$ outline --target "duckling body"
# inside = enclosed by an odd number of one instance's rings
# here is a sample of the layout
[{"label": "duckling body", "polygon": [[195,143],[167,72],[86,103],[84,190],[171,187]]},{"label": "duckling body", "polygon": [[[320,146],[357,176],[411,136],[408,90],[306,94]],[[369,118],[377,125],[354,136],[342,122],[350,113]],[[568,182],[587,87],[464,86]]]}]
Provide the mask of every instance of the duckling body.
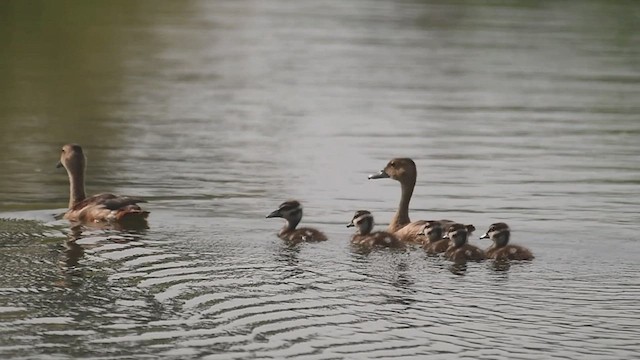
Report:
[{"label": "duckling body", "polygon": [[486,250],[487,257],[492,259],[501,260],[531,260],[535,258],[529,249],[521,246],[508,244],[510,236],[510,227],[505,223],[493,223],[489,229],[481,238],[482,239],[490,238],[494,243]]},{"label": "duckling body", "polygon": [[357,232],[352,236],[351,240],[352,244],[367,247],[378,247],[401,248],[405,246],[395,235],[385,231],[380,231],[372,232],[374,225],[374,220],[372,214],[366,210],[358,210],[355,214],[347,227],[357,227]]},{"label": "duckling body", "polygon": [[[417,169],[414,161],[409,158],[395,158],[388,162],[385,168],[378,173],[370,175],[369,179],[391,178],[401,183],[401,197],[397,212],[392,219],[387,230],[403,241],[420,244],[423,240],[423,236],[419,234],[426,224],[425,220],[411,222],[409,215],[409,204],[414,190],[417,177]],[[449,220],[439,220],[443,226],[450,224],[455,222]]]},{"label": "duckling body", "polygon": [[68,173],[70,184],[70,193],[69,208],[62,217],[71,221],[99,223],[104,222],[145,221],[149,214],[149,211],[143,211],[137,204],[145,201],[143,199],[126,196],[120,196],[108,193],[103,193],[86,198],[84,181],[86,165],[86,158],[81,147],[76,144],[67,144],[63,146],[61,156],[57,167],[64,167]]},{"label": "duckling body", "polygon": [[[419,234],[424,236],[423,244],[423,248],[427,254],[434,255],[443,253],[450,247],[450,242],[448,238],[442,236],[456,223],[447,223],[443,226],[441,221],[429,220],[423,229]],[[471,234],[476,228],[470,224],[468,225],[464,225],[468,234]]]},{"label": "duckling body", "polygon": [[282,203],[278,208],[266,216],[268,218],[280,217],[286,220],[285,226],[279,231],[278,236],[283,240],[294,243],[305,242],[318,242],[328,240],[325,234],[318,230],[310,227],[296,228],[301,220],[303,212],[301,204],[295,200],[291,200]]},{"label": "duckling body", "polygon": [[446,237],[450,240],[450,245],[444,254],[446,258],[454,262],[477,261],[485,260],[486,256],[485,253],[478,247],[468,244],[468,234],[467,225],[457,223],[450,226],[447,232]]}]

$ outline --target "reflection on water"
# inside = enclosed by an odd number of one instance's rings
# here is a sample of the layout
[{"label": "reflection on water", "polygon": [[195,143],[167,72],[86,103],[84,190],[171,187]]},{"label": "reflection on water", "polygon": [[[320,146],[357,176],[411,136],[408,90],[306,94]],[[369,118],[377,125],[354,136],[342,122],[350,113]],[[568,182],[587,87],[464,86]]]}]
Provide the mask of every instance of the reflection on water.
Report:
[{"label": "reflection on water", "polygon": [[[640,285],[636,236],[640,155],[638,7],[634,2],[500,3],[356,0],[347,2],[197,1],[0,2],[0,201],[0,358],[76,357],[107,358],[150,356],[169,358],[312,358],[316,359],[416,357],[529,358],[543,352],[550,357],[611,359],[637,358]],[[420,174],[411,204],[411,219],[450,218],[482,228],[500,220],[511,224],[513,241],[534,250],[534,262],[453,264],[415,248],[407,251],[364,251],[351,247],[344,224],[356,209],[371,209],[383,228],[397,206],[399,187],[395,181],[369,182],[366,177],[397,155],[414,157]],[[80,142],[88,152],[87,185],[89,193],[112,192],[145,197],[151,212],[148,230],[77,226],[56,218],[68,201],[67,176],[54,168],[62,143]],[[287,246],[276,237],[277,226],[263,218],[268,209],[290,197],[305,203],[304,223],[329,234],[327,243]]]}]

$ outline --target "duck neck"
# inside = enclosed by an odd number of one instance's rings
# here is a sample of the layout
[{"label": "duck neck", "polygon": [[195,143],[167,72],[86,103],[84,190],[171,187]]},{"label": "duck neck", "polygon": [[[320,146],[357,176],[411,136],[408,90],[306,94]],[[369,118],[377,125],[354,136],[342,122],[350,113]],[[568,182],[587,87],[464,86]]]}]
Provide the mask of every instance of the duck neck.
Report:
[{"label": "duck neck", "polygon": [[302,212],[301,210],[290,215],[292,215],[291,217],[285,218],[286,222],[280,233],[282,234],[293,231],[299,223],[301,220],[302,216]]},{"label": "duck neck", "polygon": [[494,247],[497,248],[505,247],[508,244],[510,236],[510,232],[506,231],[504,231],[495,235],[493,240],[494,242]]},{"label": "duck neck", "polygon": [[84,172],[82,169],[73,173],[70,171],[68,172],[70,184],[70,190],[69,209],[73,208],[77,204],[82,201],[86,198],[85,190],[84,177]]},{"label": "duck neck", "polygon": [[394,232],[398,230],[411,222],[409,216],[409,206],[412,195],[415,185],[416,179],[401,182],[401,196],[399,204],[398,209],[389,226],[390,232]]},{"label": "duck neck", "polygon": [[370,234],[372,230],[374,225],[373,220],[372,218],[366,218],[362,220],[358,226],[358,234],[362,235],[366,235]]}]

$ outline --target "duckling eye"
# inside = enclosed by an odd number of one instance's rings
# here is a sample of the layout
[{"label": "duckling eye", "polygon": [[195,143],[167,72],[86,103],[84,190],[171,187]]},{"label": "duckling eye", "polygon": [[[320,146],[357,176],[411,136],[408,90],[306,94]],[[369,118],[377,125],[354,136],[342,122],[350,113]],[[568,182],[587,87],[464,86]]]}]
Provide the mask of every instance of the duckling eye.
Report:
[{"label": "duckling eye", "polygon": [[390,166],[393,167],[395,167],[395,163],[393,160],[391,163],[390,161]]}]

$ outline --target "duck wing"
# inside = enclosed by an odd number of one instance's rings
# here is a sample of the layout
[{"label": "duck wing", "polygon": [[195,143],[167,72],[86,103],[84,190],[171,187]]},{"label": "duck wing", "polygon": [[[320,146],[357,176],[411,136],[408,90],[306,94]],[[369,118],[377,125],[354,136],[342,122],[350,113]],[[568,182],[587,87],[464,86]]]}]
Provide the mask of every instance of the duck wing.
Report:
[{"label": "duck wing", "polygon": [[117,210],[126,207],[130,205],[135,205],[138,203],[146,202],[145,200],[138,198],[131,197],[125,196],[117,196],[112,198],[107,199],[102,203],[107,209],[112,210]]}]

